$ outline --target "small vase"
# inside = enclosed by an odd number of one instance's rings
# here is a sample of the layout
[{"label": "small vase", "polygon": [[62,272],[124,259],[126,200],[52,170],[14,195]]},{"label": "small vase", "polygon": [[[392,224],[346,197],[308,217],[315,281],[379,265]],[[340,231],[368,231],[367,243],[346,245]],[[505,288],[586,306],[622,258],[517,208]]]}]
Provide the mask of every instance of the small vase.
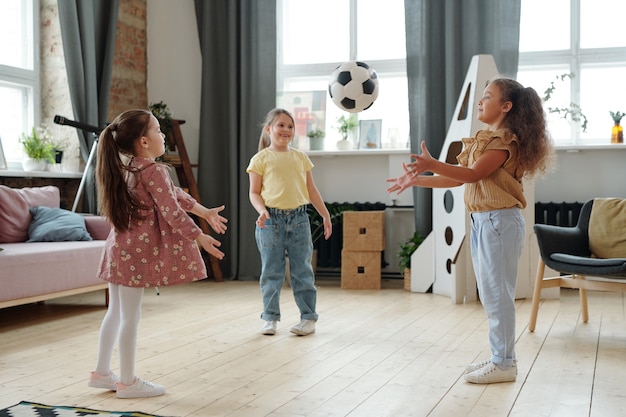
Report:
[{"label": "small vase", "polygon": [[619,121],[614,123],[614,125],[612,129],[611,139],[611,143],[618,144],[622,144],[623,142],[623,127],[621,126]]},{"label": "small vase", "polygon": [[338,141],[337,141],[336,145],[337,149],[342,150],[346,150],[353,149],[353,142],[349,139],[343,139]]},{"label": "small vase", "polygon": [[46,167],[47,163],[47,161],[43,159],[24,158],[22,161],[22,167],[24,171],[44,171]]}]

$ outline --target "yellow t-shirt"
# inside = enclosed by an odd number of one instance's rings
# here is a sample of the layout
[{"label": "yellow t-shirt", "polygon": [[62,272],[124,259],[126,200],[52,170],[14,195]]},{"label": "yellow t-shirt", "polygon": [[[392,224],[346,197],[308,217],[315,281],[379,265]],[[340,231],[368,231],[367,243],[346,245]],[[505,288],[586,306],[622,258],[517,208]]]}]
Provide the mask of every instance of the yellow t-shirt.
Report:
[{"label": "yellow t-shirt", "polygon": [[475,183],[467,183],[465,187],[464,198],[467,211],[472,212],[480,212],[517,207],[526,208],[526,202],[523,192],[522,180],[523,174],[518,162],[518,139],[516,135],[507,129],[493,131],[481,130],[472,138],[462,138],[464,149],[457,157],[460,166],[469,167],[487,150],[506,150],[509,156],[505,163],[489,176]]},{"label": "yellow t-shirt", "polygon": [[293,149],[286,152],[276,152],[266,148],[260,151],[252,157],[245,172],[254,172],[262,176],[262,184],[261,195],[266,207],[287,210],[296,208],[310,202],[306,181],[307,172],[311,170],[314,166],[309,157],[303,152]]}]

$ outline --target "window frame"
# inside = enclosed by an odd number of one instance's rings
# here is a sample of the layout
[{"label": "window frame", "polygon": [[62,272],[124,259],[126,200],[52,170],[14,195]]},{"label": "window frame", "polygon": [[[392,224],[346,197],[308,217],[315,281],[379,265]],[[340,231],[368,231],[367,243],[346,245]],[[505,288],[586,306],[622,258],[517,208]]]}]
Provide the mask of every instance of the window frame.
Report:
[{"label": "window frame", "polygon": [[[580,48],[582,27],[581,16],[581,0],[570,0],[570,48],[562,50],[519,52],[518,72],[538,70],[549,70],[556,66],[564,66],[569,68],[565,71],[575,76],[569,79],[570,89],[569,94],[571,102],[580,104],[583,110],[589,104],[581,103],[581,77],[577,77],[585,66],[601,66],[611,68],[626,68],[626,47],[588,48]],[[579,123],[570,123],[570,133],[571,141],[558,141],[556,146],[567,147],[579,147],[591,146],[598,143],[599,138],[595,138],[583,140],[581,136],[581,128]],[[543,91],[537,91],[541,96]]]},{"label": "window frame", "polygon": [[6,144],[10,142],[14,145],[19,139],[19,133],[27,132],[34,126],[38,126],[41,115],[40,39],[40,0],[21,0],[23,7],[24,28],[27,33],[22,36],[25,48],[29,47],[29,56],[23,67],[8,66],[0,64],[0,86],[21,90],[23,107],[21,113],[21,132],[16,132],[8,137],[0,135],[3,144],[6,159],[9,164],[17,162],[22,159],[13,154],[6,154]]}]

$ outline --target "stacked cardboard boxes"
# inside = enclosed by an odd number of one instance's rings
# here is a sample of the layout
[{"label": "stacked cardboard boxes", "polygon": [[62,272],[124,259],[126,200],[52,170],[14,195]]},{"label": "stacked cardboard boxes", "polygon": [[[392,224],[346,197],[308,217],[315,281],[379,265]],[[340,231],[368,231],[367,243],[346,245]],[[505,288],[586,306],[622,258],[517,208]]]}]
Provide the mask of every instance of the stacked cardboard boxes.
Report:
[{"label": "stacked cardboard boxes", "polygon": [[385,246],[385,236],[384,227],[385,211],[347,211],[343,213],[343,245],[341,263],[341,289],[381,289],[381,272],[382,252]]}]

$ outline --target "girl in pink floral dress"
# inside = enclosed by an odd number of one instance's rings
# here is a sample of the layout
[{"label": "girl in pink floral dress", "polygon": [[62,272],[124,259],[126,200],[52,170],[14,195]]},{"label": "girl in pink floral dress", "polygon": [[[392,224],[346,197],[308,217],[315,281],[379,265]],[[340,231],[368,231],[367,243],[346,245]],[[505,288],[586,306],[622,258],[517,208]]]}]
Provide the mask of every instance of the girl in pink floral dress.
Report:
[{"label": "girl in pink floral dress", "polygon": [[[225,234],[227,220],[219,214],[224,206],[208,209],[173,184],[166,166],[154,161],[165,152],[164,137],[157,119],[148,110],[129,110],[119,115],[101,134],[99,139],[96,174],[100,211],[113,226],[106,243],[98,276],[109,283],[109,306],[100,330],[98,358],[96,369],[91,373],[88,385],[92,387],[115,390],[118,398],[133,398],[159,396],[165,393],[165,387],[142,379],[135,375],[136,340],[144,288],[181,284],[207,278],[206,270],[198,245],[217,258],[222,259],[224,255],[219,249],[220,242],[202,231],[187,213],[192,213],[207,220],[216,233]],[[115,343],[119,335],[120,377],[111,372],[111,360]]]}]

